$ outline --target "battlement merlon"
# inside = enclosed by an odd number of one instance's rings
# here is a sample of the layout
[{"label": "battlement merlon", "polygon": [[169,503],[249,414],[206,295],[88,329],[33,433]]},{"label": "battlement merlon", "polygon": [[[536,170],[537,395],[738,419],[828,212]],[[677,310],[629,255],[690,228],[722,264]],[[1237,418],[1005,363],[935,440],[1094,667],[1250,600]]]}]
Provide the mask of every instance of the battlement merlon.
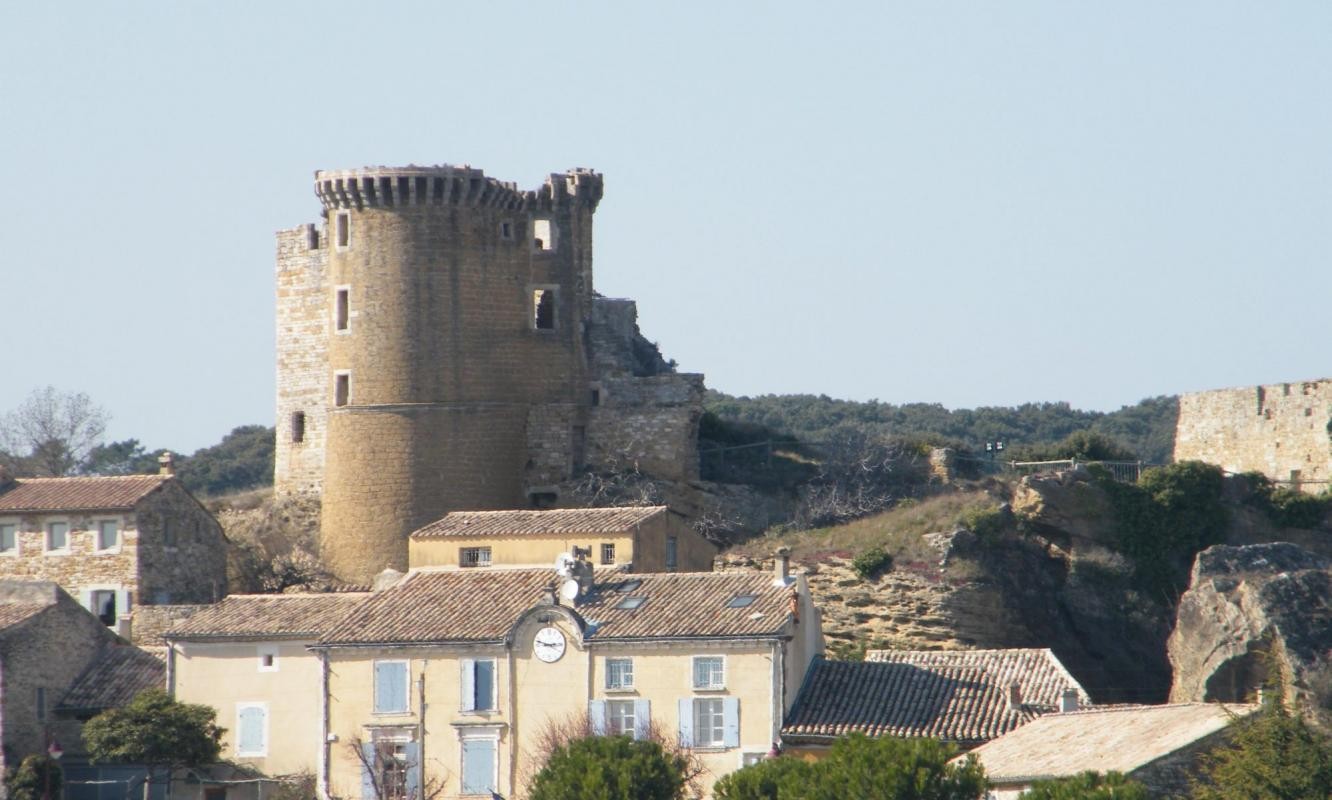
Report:
[{"label": "battlement merlon", "polygon": [[485,176],[482,170],[464,166],[440,165],[425,167],[411,165],[404,167],[367,167],[351,170],[315,171],[315,192],[326,210],[337,209],[389,208],[407,206],[451,205],[524,211],[552,211],[569,204],[595,211],[604,191],[603,175],[589,169],[575,168],[563,173],[552,173],[542,186],[535,190],[519,191],[514,182],[504,182]]}]

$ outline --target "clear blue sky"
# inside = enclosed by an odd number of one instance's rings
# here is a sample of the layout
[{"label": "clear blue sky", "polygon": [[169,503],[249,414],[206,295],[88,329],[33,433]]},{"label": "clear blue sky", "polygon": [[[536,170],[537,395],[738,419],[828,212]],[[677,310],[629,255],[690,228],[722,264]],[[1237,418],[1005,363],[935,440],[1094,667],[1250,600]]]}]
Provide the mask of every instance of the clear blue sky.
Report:
[{"label": "clear blue sky", "polygon": [[549,172],[588,165],[607,176],[596,228],[596,285],[604,294],[637,298],[643,330],[686,370],[706,372],[709,386],[735,394],[802,392],[965,407],[1063,399],[1080,408],[1111,409],[1156,394],[1329,375],[1332,223],[1332,4],[1324,2],[905,3],[326,3],[19,3],[0,12],[0,308],[4,308],[0,409],[14,408],[36,385],[88,392],[114,416],[110,436],[188,451],[219,440],[233,425],[273,422],[273,231],[317,219],[312,171],[375,164],[467,163],[531,189]]}]

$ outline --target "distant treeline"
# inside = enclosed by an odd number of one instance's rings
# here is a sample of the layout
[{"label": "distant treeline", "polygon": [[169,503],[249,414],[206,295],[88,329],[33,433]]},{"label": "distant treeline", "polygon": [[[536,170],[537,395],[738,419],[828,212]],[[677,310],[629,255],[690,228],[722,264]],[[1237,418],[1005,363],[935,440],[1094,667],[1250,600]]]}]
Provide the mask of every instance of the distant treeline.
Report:
[{"label": "distant treeline", "polygon": [[[1069,457],[1066,453],[1085,458],[1142,460],[1153,464],[1171,461],[1178,410],[1178,397],[1161,395],[1109,413],[1074,409],[1066,402],[1029,403],[1014,407],[990,407],[951,410],[937,404],[918,403],[897,405],[875,401],[861,402],[834,399],[824,395],[768,395],[741,398],[710,390],[705,400],[706,412],[703,447],[732,444],[769,435],[811,442],[837,439],[849,431],[921,445],[951,446],[966,452],[982,453],[987,442],[1005,442],[1004,459],[1036,459]],[[719,427],[728,429],[730,436],[717,435]]]}]

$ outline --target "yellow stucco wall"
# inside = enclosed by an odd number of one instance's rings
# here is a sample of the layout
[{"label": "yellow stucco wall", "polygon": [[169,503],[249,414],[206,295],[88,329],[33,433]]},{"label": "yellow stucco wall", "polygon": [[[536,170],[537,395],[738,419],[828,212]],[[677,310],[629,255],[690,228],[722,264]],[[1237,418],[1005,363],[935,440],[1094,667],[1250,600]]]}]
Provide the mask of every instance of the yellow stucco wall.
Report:
[{"label": "yellow stucco wall", "polygon": [[[537,610],[517,626],[512,652],[498,646],[374,649],[335,649],[330,652],[330,729],[338,740],[329,745],[329,786],[332,796],[360,797],[361,765],[352,743],[370,740],[376,727],[400,726],[414,738],[420,736],[422,688],[425,701],[424,735],[421,739],[425,783],[442,782],[441,798],[459,797],[462,768],[461,740],[464,735],[493,735],[497,740],[498,792],[505,797],[520,796],[537,765],[540,738],[550,722],[585,718],[590,700],[642,699],[650,702],[652,721],[673,740],[679,728],[679,699],[697,697],[730,697],[739,699],[740,747],[696,752],[706,769],[702,784],[708,790],[715,779],[741,766],[742,752],[766,752],[776,734],[773,712],[773,642],[736,642],[713,644],[660,643],[631,645],[598,642],[589,648],[582,643],[575,625],[557,610]],[[409,660],[410,712],[389,716],[373,714],[373,665],[376,659]],[[461,659],[490,657],[496,659],[497,707],[494,712],[472,713],[460,711]],[[692,658],[696,655],[717,655],[725,657],[725,689],[699,693],[692,689]],[[534,656],[533,637],[547,625],[561,629],[568,644],[560,660],[545,664]],[[635,687],[630,692],[607,692],[604,669],[606,657],[633,658]]]},{"label": "yellow stucco wall", "polygon": [[[175,642],[172,649],[173,693],[179,701],[209,705],[217,709],[217,723],[225,729],[222,757],[254,768],[270,776],[316,771],[322,732],[320,663],[318,657],[305,648],[310,642],[283,641],[253,642],[217,643]],[[266,757],[240,756],[237,751],[238,706],[249,703],[262,704],[266,710]],[[260,649],[276,653],[276,669],[261,670]]]},{"label": "yellow stucco wall", "polygon": [[615,565],[632,563],[635,573],[668,572],[666,557],[668,538],[676,539],[677,562],[675,572],[711,571],[717,549],[674,513],[664,513],[651,517],[633,528],[617,533],[502,536],[452,536],[432,538],[412,538],[409,543],[409,563],[411,568],[434,566],[458,566],[462,548],[491,547],[491,565],[520,566],[550,566],[560,553],[572,553],[574,547],[590,548],[593,565],[603,566],[602,544],[615,544]]}]

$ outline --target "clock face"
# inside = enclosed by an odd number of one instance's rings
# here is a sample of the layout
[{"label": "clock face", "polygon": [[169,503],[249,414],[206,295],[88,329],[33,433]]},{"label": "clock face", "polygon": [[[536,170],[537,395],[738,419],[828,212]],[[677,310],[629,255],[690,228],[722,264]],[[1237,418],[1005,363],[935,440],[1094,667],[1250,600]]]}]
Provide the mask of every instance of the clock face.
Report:
[{"label": "clock face", "polygon": [[537,658],[544,662],[550,663],[559,660],[565,651],[566,641],[562,632],[558,628],[548,626],[538,631],[534,639],[534,648]]}]

